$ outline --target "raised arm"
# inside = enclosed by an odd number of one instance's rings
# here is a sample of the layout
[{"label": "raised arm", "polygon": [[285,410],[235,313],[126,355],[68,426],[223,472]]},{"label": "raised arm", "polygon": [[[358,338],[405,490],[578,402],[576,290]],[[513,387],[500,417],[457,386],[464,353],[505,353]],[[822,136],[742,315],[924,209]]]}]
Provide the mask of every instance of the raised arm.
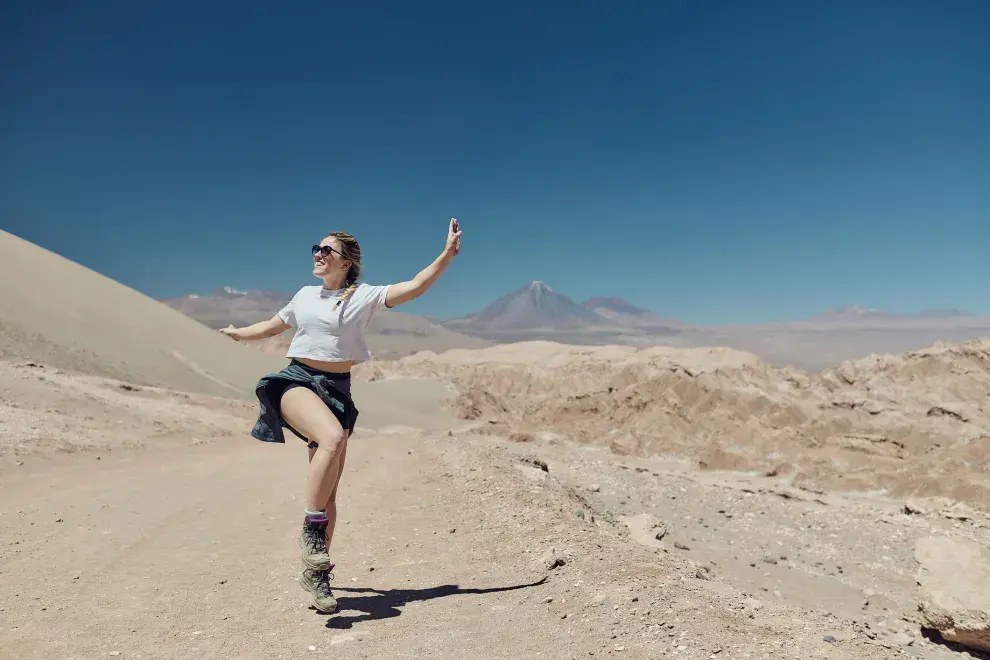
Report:
[{"label": "raised arm", "polygon": [[242,328],[234,328],[231,324],[226,328],[221,329],[220,332],[237,341],[254,340],[262,339],[280,334],[292,326],[284,322],[280,316],[277,314],[270,319]]},{"label": "raised arm", "polygon": [[459,253],[461,232],[458,221],[453,217],[450,222],[446,244],[442,253],[432,263],[422,270],[411,280],[396,283],[389,286],[385,303],[387,307],[391,308],[419,297],[428,290],[444,271],[454,257]]}]

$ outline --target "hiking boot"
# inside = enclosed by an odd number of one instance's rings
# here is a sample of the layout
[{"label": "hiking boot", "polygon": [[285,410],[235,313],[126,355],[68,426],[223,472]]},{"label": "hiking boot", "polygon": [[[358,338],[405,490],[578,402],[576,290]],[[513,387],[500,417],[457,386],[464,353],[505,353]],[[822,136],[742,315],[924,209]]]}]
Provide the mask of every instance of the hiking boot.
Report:
[{"label": "hiking boot", "polygon": [[[300,583],[303,588],[311,591],[316,583],[316,575],[319,571],[315,569],[305,569],[300,579]],[[333,569],[335,568],[335,564],[331,563],[328,569],[325,570],[329,581],[334,581],[334,576]]]},{"label": "hiking boot", "polygon": [[312,598],[311,604],[318,612],[328,614],[336,612],[337,602],[333,596],[329,585],[330,577],[330,572],[326,570],[305,569],[300,578],[300,585],[311,594]]},{"label": "hiking boot", "polygon": [[305,520],[300,534],[299,541],[303,563],[309,568],[320,570],[326,570],[331,563],[326,544],[326,533],[327,525],[326,521],[316,522]]}]

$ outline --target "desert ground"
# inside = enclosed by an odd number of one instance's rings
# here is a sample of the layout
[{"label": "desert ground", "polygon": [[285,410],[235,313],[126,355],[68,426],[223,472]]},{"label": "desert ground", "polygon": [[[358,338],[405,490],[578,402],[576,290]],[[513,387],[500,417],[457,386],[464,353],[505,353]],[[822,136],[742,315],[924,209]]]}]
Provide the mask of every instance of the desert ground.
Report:
[{"label": "desert ground", "polygon": [[[990,412],[990,341],[978,340],[847,362],[819,373],[772,366],[752,354],[725,348],[579,347],[543,342],[430,352],[360,366],[354,393],[362,417],[348,447],[334,543],[336,614],[317,614],[297,581],[301,568],[296,540],[302,517],[306,448],[290,435],[286,445],[261,444],[248,435],[255,418],[252,382],[285,360],[228,339],[178,312],[27,243],[0,240],[1,287],[0,364],[0,656],[7,658],[665,658],[967,658],[990,649]],[[54,292],[40,307],[33,277]]]}]

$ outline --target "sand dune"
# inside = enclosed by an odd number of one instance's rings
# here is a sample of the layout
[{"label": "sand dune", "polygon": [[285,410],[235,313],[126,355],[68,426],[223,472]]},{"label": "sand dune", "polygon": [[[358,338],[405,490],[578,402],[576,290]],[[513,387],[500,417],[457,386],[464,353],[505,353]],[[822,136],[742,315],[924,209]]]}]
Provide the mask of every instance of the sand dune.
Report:
[{"label": "sand dune", "polygon": [[281,366],[284,361],[235,343],[178,312],[104,276],[6,232],[0,233],[0,358],[32,359],[69,371],[113,377],[128,382],[220,396],[252,397],[254,384],[259,376]]}]

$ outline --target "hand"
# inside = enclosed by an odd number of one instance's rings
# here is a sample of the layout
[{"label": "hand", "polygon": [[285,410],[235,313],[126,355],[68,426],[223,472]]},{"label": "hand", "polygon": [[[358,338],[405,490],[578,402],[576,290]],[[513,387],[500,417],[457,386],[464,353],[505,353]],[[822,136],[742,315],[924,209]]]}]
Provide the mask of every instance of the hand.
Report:
[{"label": "hand", "polygon": [[456,218],[451,218],[450,222],[445,251],[453,255],[458,254],[460,247],[460,238],[462,233],[460,229],[459,223]]},{"label": "hand", "polygon": [[231,324],[227,327],[219,330],[221,333],[231,338],[236,341],[241,341],[237,335],[238,330]]}]

